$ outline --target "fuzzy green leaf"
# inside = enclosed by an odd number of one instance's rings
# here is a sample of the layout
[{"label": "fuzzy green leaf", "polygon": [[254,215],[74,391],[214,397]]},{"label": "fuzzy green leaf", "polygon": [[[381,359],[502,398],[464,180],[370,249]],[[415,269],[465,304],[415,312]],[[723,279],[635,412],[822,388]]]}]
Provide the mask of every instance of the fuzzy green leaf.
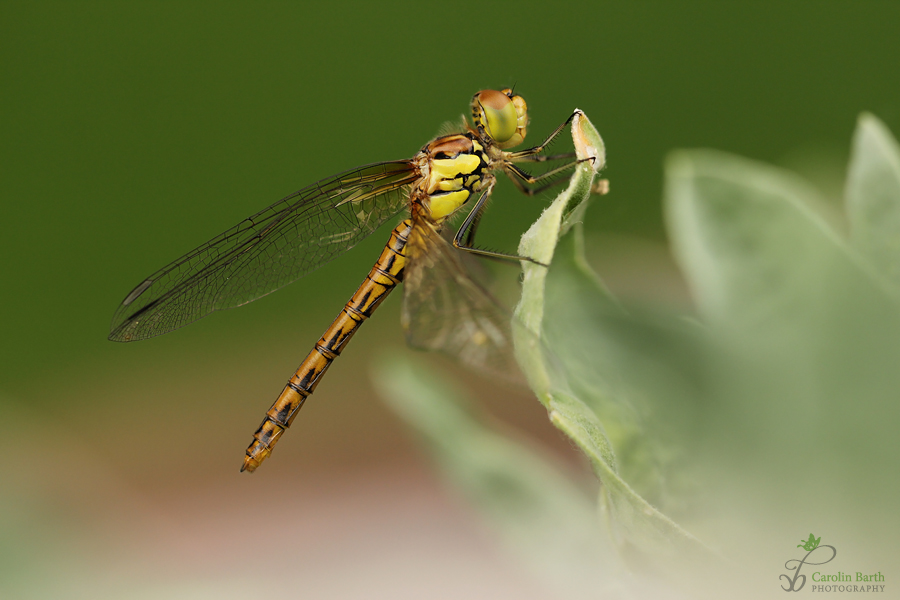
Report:
[{"label": "fuzzy green leaf", "polygon": [[533,448],[509,436],[501,435],[485,425],[449,381],[421,366],[395,359],[384,361],[375,372],[375,383],[382,397],[422,438],[445,474],[501,535],[507,546],[528,563],[531,571],[551,589],[571,597],[594,597],[598,590],[608,590],[622,566],[602,529],[590,496],[561,473],[562,469]]},{"label": "fuzzy green leaf", "polygon": [[854,136],[846,189],[846,200],[848,217],[850,224],[850,239],[853,246],[872,263],[877,271],[895,285],[900,284],[900,147],[885,125],[873,115],[865,113],[860,116]]},{"label": "fuzzy green leaf", "polygon": [[[803,512],[807,497],[825,498],[831,492],[828,474],[838,472],[860,477],[841,488],[851,490],[857,504],[878,508],[896,497],[893,482],[868,490],[861,483],[878,472],[889,472],[898,455],[895,430],[900,408],[895,398],[900,379],[896,366],[900,352],[900,315],[895,290],[810,207],[817,205],[813,190],[798,177],[777,168],[719,152],[698,150],[673,153],[667,162],[666,200],[667,223],[675,254],[692,289],[712,345],[706,363],[706,397],[701,399],[704,427],[691,437],[719,455],[706,454],[711,474],[726,463],[735,475],[709,477],[706,486],[720,485],[734,494],[728,504],[759,506],[761,501]],[[842,513],[830,506],[830,519],[838,521]],[[804,489],[805,496],[795,498],[796,489]]]},{"label": "fuzzy green leaf", "polygon": [[[667,159],[665,209],[674,253],[692,289],[700,311],[711,325],[739,333],[762,343],[787,347],[819,334],[822,323],[835,316],[820,311],[840,309],[842,299],[868,292],[884,297],[887,289],[813,208],[817,198],[811,187],[792,173],[721,152],[705,150],[675,152]],[[832,302],[820,302],[823,297],[831,298]]]},{"label": "fuzzy green leaf", "polygon": [[[547,409],[552,423],[574,441],[590,460],[594,470],[604,487],[605,504],[610,510],[612,527],[622,541],[654,554],[672,554],[676,548],[705,552],[702,544],[645,500],[621,478],[613,448],[597,412],[575,390],[591,385],[569,379],[564,363],[558,366],[553,355],[555,348],[547,348],[543,338],[548,270],[544,267],[525,263],[522,296],[515,312],[517,320],[525,325],[515,330],[517,358],[535,393]],[[519,248],[519,253],[549,264],[554,258],[559,240],[574,226],[576,230],[589,200],[595,171],[589,163],[583,163],[577,169],[569,185],[523,236]],[[582,115],[573,125],[573,134],[579,158],[583,158],[603,148],[602,140],[588,120]],[[577,251],[573,259],[592,290],[607,304],[614,304]],[[597,160],[596,167],[602,166],[602,162]],[[585,332],[584,336],[598,333]]]}]

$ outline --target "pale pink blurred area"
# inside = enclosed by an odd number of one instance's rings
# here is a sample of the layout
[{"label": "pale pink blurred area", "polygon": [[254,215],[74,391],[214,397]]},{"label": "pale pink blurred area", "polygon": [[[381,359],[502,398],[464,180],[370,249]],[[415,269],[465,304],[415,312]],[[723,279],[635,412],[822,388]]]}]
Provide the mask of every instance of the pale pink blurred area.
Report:
[{"label": "pale pink blurred area", "polygon": [[[513,598],[520,600],[555,597],[479,513],[443,479],[412,432],[377,397],[371,385],[372,369],[384,355],[406,356],[425,362],[456,381],[487,414],[532,438],[591,489],[588,465],[569,440],[549,424],[546,411],[527,389],[492,383],[445,358],[407,349],[399,326],[399,299],[390,299],[330,370],[268,460],[254,473],[239,473],[244,451],[266,410],[329,320],[330,310],[300,317],[290,327],[264,319],[265,302],[240,311],[229,311],[177,333],[145,342],[116,346],[105,357],[73,357],[71,364],[48,370],[43,382],[0,394],[0,449],[6,458],[0,490],[0,599],[83,599],[378,598]],[[649,295],[630,275],[642,264],[660,265],[661,249],[613,240],[593,259],[609,274],[611,287],[634,298]],[[678,278],[669,276],[671,296],[684,297]]]},{"label": "pale pink blurred area", "polygon": [[[0,446],[6,459],[0,502],[0,598],[376,598],[547,598],[547,593],[492,537],[490,527],[439,478],[411,436],[374,395],[368,383],[371,359],[381,351],[406,352],[405,348],[361,347],[339,360],[269,460],[255,474],[239,473],[243,452],[255,428],[292,368],[291,339],[255,347],[244,339],[239,353],[226,347],[206,356],[178,354],[174,338],[170,359],[143,362],[134,354],[117,364],[85,366],[58,375],[66,382],[66,403],[42,412],[39,396],[25,401],[4,397],[0,403]],[[488,392],[488,404],[573,459],[571,447],[547,424],[545,411],[525,391],[497,391],[482,381],[478,392]],[[286,357],[270,363],[283,350]]]},{"label": "pale pink blurred area", "polygon": [[[6,508],[15,511],[13,533],[28,537],[18,546],[17,572],[4,575],[4,598],[238,598],[263,595],[267,597],[365,598],[540,598],[526,574],[505,558],[476,525],[465,507],[449,499],[429,474],[416,465],[389,464],[368,470],[307,474],[302,481],[240,482],[224,478],[168,488],[162,482],[151,490],[136,490],[126,479],[84,462],[96,459],[88,454],[68,453],[68,457],[45,451],[41,465],[22,463],[33,475],[19,480],[24,501]],[[56,478],[59,467],[74,478],[52,484],[54,501],[27,500],[28,492],[40,491],[37,479]],[[57,468],[47,469],[49,459]]]}]

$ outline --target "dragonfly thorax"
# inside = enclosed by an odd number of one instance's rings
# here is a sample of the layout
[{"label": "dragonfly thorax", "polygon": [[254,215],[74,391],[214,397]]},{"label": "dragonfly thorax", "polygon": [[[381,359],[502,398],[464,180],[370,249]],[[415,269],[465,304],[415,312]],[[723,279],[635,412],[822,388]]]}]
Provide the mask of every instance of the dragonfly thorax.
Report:
[{"label": "dragonfly thorax", "polygon": [[423,174],[419,191],[419,201],[426,209],[430,219],[438,223],[446,219],[462,206],[477,192],[484,186],[490,161],[485,149],[474,132],[439,137],[424,147],[417,158]]}]

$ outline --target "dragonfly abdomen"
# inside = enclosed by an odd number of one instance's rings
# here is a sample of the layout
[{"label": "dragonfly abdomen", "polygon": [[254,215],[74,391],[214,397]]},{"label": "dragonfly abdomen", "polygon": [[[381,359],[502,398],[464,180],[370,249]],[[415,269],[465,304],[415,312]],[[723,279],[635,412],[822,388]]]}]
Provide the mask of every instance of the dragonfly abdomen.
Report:
[{"label": "dragonfly abdomen", "polygon": [[312,394],[325,372],[333,361],[343,350],[360,325],[373,314],[375,310],[402,279],[407,260],[404,251],[412,225],[412,220],[407,219],[394,229],[379,258],[363,282],[293,375],[278,398],[267,413],[264,420],[254,435],[254,440],[247,449],[242,470],[254,471],[271,453],[274,445],[292,422],[308,396]]}]

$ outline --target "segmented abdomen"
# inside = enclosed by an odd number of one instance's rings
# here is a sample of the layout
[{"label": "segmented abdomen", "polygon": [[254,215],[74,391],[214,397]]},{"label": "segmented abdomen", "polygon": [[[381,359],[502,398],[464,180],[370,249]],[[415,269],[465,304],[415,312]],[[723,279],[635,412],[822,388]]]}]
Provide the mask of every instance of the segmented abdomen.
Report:
[{"label": "segmented abdomen", "polygon": [[412,219],[407,219],[395,228],[381,255],[361,285],[291,378],[281,394],[267,413],[264,420],[254,435],[254,439],[247,449],[242,470],[253,471],[271,454],[274,445],[289,426],[307,398],[315,389],[328,367],[341,352],[359,327],[373,312],[402,279],[407,258],[404,251],[412,225]]}]

